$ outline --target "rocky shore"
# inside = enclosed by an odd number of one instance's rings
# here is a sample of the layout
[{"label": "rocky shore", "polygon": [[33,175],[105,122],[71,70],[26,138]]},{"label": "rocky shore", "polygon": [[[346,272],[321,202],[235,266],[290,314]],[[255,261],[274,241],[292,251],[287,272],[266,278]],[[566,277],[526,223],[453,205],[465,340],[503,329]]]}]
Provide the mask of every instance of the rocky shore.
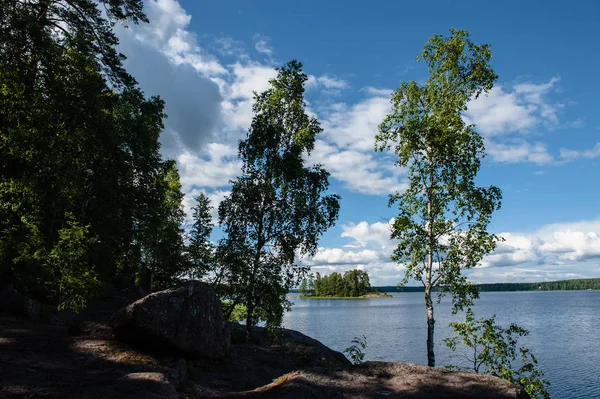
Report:
[{"label": "rocky shore", "polygon": [[[236,398],[241,397],[276,398],[375,398],[384,396],[398,398],[528,398],[522,390],[503,380],[489,376],[449,371],[404,363],[370,362],[354,366],[340,353],[332,350],[318,341],[292,330],[282,330],[276,340],[263,329],[257,328],[251,342],[245,343],[245,332],[241,326],[225,322],[220,311],[220,304],[208,286],[194,281],[179,288],[152,294],[137,300],[132,296],[109,290],[89,306],[87,311],[78,316],[65,311],[45,317],[27,300],[12,293],[12,301],[6,301],[8,289],[0,290],[0,398],[81,398],[85,399],[116,398]],[[48,308],[43,308],[45,316],[51,313]]]}]

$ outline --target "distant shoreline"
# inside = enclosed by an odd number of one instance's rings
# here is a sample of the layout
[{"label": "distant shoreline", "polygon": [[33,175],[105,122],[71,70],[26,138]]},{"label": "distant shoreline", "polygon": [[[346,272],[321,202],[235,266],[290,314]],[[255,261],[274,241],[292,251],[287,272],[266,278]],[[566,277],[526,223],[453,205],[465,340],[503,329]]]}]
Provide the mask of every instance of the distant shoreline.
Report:
[{"label": "distant shoreline", "polygon": [[[575,291],[600,290],[600,278],[587,278],[585,279],[580,279],[562,280],[546,282],[522,283],[488,283],[475,285],[480,292],[512,292],[535,291]],[[394,293],[403,292],[424,292],[424,288],[416,286],[407,286],[403,287],[393,286],[375,286],[371,288],[380,292],[390,292]],[[351,299],[347,297],[311,297],[315,299]],[[290,290],[290,294],[299,294],[298,289]],[[358,297],[357,299],[368,299]]]},{"label": "distant shoreline", "polygon": [[[600,278],[589,278],[585,279],[580,279],[562,280],[546,282],[520,283],[496,283],[474,284],[480,292],[535,291],[575,291],[600,290]],[[424,288],[411,286],[402,287],[394,286],[380,286],[371,288],[386,292],[424,292]]]}]

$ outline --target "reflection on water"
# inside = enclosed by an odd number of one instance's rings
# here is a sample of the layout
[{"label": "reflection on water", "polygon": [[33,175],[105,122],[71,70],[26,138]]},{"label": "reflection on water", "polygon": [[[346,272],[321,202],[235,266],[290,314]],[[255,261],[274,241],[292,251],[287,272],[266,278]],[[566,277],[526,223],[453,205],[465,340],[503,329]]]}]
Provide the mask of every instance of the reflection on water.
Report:
[{"label": "reflection on water", "polygon": [[[551,383],[550,392],[553,398],[600,398],[600,373],[597,368],[600,363],[600,318],[597,310],[600,306],[600,291],[557,291],[553,292],[484,292],[476,302],[475,311],[477,316],[489,317],[496,313],[497,324],[504,326],[514,322],[530,331],[530,335],[521,341],[535,353],[542,369]],[[334,349],[341,351],[349,345],[353,337],[364,334],[369,342],[366,351],[366,360],[399,361],[426,364],[426,319],[422,293],[395,293],[393,298],[354,300],[327,300],[291,299],[294,304],[291,312],[287,314],[284,321],[285,327],[297,330],[317,339]],[[462,320],[462,315],[452,316],[450,300],[445,298],[435,307],[436,327],[436,354],[437,364],[459,363],[460,359],[446,348],[442,340],[452,334],[447,324],[453,320]]]}]

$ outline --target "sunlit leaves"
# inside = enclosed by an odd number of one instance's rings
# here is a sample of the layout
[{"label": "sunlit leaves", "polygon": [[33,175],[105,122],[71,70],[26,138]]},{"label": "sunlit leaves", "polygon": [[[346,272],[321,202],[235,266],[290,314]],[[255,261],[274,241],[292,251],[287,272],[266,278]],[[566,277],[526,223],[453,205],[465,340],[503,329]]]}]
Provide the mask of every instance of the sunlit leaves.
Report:
[{"label": "sunlit leaves", "polygon": [[[397,157],[397,165],[408,169],[408,188],[403,192],[390,195],[390,205],[397,204],[399,213],[392,226],[391,237],[399,242],[391,258],[406,267],[404,283],[411,279],[422,282],[426,289],[426,299],[433,287],[440,287],[440,293],[449,292],[453,295],[454,312],[470,304],[478,293],[461,274],[461,270],[475,267],[485,255],[492,252],[499,237],[486,232],[492,213],[500,207],[501,191],[495,187],[478,187],[474,181],[485,153],[483,140],[472,125],[467,125],[461,117],[470,100],[490,90],[497,77],[489,65],[491,53],[488,45],[474,45],[466,31],[452,29],[450,37],[432,36],[417,59],[426,62],[430,75],[423,85],[414,81],[402,82],[391,98],[392,112],[383,121],[375,138],[375,149],[379,151],[392,151]],[[433,336],[433,319],[429,321],[430,336]],[[429,357],[433,359],[431,342]]]},{"label": "sunlit leaves", "polygon": [[324,231],[335,223],[339,209],[339,196],[326,194],[329,174],[319,165],[306,166],[303,159],[313,148],[316,135],[322,130],[318,121],[305,113],[304,84],[307,79],[299,62],[292,61],[278,69],[278,76],[270,82],[270,89],[255,95],[254,116],[246,138],[238,144],[243,174],[233,182],[232,193],[219,205],[219,219],[226,236],[220,243],[217,252],[220,262],[224,264],[221,292],[234,304],[240,302],[246,305],[249,326],[258,316],[271,325],[280,325],[284,311],[289,305],[285,295],[293,283],[306,272],[306,268],[295,264],[295,256],[315,253],[318,240]]},{"label": "sunlit leaves", "polygon": [[523,387],[532,399],[550,399],[547,389],[549,382],[543,378],[544,374],[537,366],[537,360],[533,354],[528,348],[518,345],[519,338],[526,336],[530,333],[516,324],[510,324],[506,329],[495,323],[495,315],[487,319],[483,318],[475,319],[473,312],[469,309],[466,313],[465,322],[452,322],[450,324],[456,336],[445,340],[446,345],[454,352],[461,344],[468,348],[469,354],[465,357],[468,367],[453,365],[446,366],[452,369],[460,369],[497,376]]}]

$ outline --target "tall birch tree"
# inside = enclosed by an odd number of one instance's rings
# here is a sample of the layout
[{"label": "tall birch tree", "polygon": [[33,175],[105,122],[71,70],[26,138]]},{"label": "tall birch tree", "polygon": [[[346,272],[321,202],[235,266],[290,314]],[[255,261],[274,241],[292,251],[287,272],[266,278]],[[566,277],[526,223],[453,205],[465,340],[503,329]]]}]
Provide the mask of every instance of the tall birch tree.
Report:
[{"label": "tall birch tree", "polygon": [[260,318],[266,321],[268,326],[279,326],[287,303],[286,294],[294,283],[305,275],[307,268],[295,263],[296,255],[315,255],[319,237],[337,221],[339,209],[339,195],[327,193],[329,173],[320,165],[305,165],[305,158],[313,151],[316,135],[322,131],[319,121],[305,112],[304,85],[308,77],[302,70],[302,64],[294,60],[278,69],[277,77],[271,80],[269,89],[255,96],[254,116],[246,138],[239,143],[239,155],[243,163],[242,175],[233,182],[231,194],[219,205],[219,219],[225,235],[217,251],[220,261],[225,265],[220,292],[229,302],[231,308],[240,302],[246,306],[246,331],[249,339],[254,323]]},{"label": "tall birch tree", "polygon": [[434,308],[431,291],[437,287],[442,295],[446,292],[452,296],[454,313],[471,304],[478,294],[476,289],[463,274],[461,270],[475,267],[485,255],[494,250],[499,237],[486,231],[493,212],[500,208],[501,192],[496,186],[478,187],[475,180],[485,154],[484,141],[474,126],[465,122],[463,114],[468,108],[469,102],[490,91],[497,78],[489,63],[491,56],[489,44],[478,45],[472,42],[467,31],[452,29],[449,37],[437,35],[431,37],[417,58],[428,66],[429,76],[425,82],[403,81],[391,97],[392,111],[381,124],[375,139],[375,150],[380,151],[393,151],[397,157],[396,166],[407,168],[408,188],[402,193],[398,192],[390,196],[390,206],[397,204],[399,212],[392,225],[391,238],[399,241],[391,259],[406,266],[404,281],[415,280],[422,283],[425,289],[425,303],[427,319],[427,357],[429,366],[435,366],[434,342]]}]

